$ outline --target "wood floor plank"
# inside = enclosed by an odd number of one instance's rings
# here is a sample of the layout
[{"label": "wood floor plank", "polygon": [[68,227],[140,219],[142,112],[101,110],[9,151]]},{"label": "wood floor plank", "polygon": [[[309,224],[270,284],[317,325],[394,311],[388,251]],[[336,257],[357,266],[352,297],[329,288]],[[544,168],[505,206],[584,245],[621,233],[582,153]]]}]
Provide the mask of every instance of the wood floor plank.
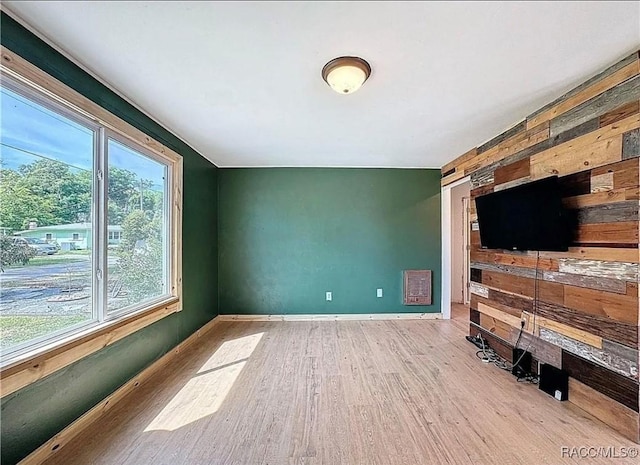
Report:
[{"label": "wood floor plank", "polygon": [[[155,376],[51,457],[47,464],[189,464],[252,465],[265,464],[351,465],[355,464],[410,465],[429,463],[460,465],[508,463],[513,464],[576,463],[560,455],[560,446],[606,445],[632,447],[632,443],[586,413],[566,403],[559,403],[532,385],[518,383],[512,375],[476,358],[476,348],[464,339],[468,329],[468,308],[455,308],[453,321],[396,320],[390,321],[221,322],[202,343],[178,355],[159,376]],[[616,464],[634,463],[621,458]],[[525,437],[527,447],[517,447]]]}]

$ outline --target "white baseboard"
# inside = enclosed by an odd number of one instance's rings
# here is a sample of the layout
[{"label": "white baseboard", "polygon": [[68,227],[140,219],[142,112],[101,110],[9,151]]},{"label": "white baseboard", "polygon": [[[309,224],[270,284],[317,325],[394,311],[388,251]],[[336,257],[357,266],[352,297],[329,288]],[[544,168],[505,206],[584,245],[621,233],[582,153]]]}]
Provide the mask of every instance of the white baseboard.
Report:
[{"label": "white baseboard", "polygon": [[217,316],[220,321],[335,321],[350,320],[354,321],[375,320],[395,320],[442,319],[442,313],[381,313],[379,314],[310,314],[258,315],[240,315],[236,314],[222,315]]}]

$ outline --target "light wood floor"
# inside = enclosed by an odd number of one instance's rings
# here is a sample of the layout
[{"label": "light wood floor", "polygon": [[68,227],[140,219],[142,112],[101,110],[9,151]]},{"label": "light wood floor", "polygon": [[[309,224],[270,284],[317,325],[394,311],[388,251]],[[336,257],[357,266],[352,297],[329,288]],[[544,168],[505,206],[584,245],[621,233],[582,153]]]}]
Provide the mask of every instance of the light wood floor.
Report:
[{"label": "light wood floor", "polygon": [[[425,320],[313,322],[221,322],[201,346],[185,352],[158,377],[147,383],[53,457],[48,464],[220,464],[255,465],[324,464],[329,465],[530,464],[595,463],[599,461],[562,458],[561,447],[634,445],[572,405],[556,401],[531,385],[519,383],[509,374],[477,360],[474,347],[464,339],[468,321],[457,308],[459,319],[448,321]],[[618,459],[608,463],[636,463],[629,459]]]}]

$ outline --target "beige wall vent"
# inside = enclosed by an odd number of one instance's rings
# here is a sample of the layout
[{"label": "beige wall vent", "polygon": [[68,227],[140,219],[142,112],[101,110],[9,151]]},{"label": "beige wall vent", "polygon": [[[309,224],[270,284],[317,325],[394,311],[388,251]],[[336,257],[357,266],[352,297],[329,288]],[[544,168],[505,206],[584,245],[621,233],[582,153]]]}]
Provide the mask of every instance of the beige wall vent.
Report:
[{"label": "beige wall vent", "polygon": [[403,303],[405,305],[432,305],[432,274],[431,270],[404,270],[404,280]]}]

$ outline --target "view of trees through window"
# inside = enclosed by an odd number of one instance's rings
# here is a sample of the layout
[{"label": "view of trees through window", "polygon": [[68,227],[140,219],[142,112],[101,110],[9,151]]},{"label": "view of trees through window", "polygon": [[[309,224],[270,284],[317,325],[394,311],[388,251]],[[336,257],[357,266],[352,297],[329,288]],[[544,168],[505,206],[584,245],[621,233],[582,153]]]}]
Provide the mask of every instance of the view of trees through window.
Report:
[{"label": "view of trees through window", "polygon": [[[97,153],[99,130],[87,123],[58,111],[54,111],[3,83],[1,96],[0,185],[0,348],[5,351],[32,341],[106,319],[112,312],[123,311],[140,303],[167,293],[166,183],[167,166],[113,139],[109,139],[104,152],[108,195],[104,205],[97,201]],[[105,210],[106,232],[97,236],[96,229],[99,208]],[[94,257],[105,257],[107,266],[103,281],[96,280],[99,264]]]},{"label": "view of trees through window", "polygon": [[[163,227],[166,223],[164,215],[164,192],[165,166],[158,163],[113,140],[109,140],[108,149],[110,155],[108,170],[108,225],[120,225],[123,233],[116,247],[109,247],[107,252],[109,284],[108,311],[112,312],[141,301],[164,293],[165,273],[163,255],[165,249]],[[137,165],[146,175],[145,179],[139,177],[133,172],[122,166]],[[122,164],[125,159],[127,164]]]}]

